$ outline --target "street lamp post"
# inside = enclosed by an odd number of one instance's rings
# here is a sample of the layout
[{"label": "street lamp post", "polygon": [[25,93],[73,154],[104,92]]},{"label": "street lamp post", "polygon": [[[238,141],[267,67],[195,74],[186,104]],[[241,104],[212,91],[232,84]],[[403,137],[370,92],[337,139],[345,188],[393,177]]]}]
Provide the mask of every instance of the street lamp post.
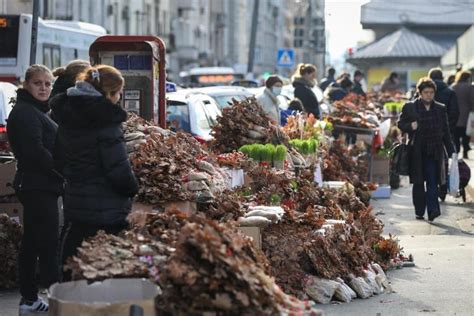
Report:
[{"label": "street lamp post", "polygon": [[32,29],[31,38],[30,60],[30,65],[35,64],[36,62],[37,39],[38,31],[38,27],[39,7],[39,0],[34,0],[33,5]]}]

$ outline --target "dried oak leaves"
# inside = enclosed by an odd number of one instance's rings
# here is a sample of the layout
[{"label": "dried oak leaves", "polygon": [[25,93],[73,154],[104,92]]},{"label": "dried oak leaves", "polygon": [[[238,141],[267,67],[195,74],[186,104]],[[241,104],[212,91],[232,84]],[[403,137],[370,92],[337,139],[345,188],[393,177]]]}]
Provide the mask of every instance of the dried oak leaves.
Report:
[{"label": "dried oak leaves", "polygon": [[[211,192],[221,192],[225,187],[225,174],[213,166],[214,162],[207,151],[190,135],[185,133],[171,133],[153,125],[131,114],[129,119],[124,125],[125,134],[140,132],[146,134],[146,142],[140,145],[130,156],[132,167],[140,183],[140,190],[135,200],[148,204],[155,205],[168,201],[187,200],[194,201],[202,197],[209,199],[213,197]],[[194,174],[196,180],[192,179]]]},{"label": "dried oak leaves", "polygon": [[177,314],[200,314],[206,312],[224,313],[231,315],[243,315],[247,314],[272,315],[284,310],[316,315],[317,311],[307,304],[284,294],[276,285],[273,279],[268,276],[268,263],[261,253],[255,249],[251,241],[240,233],[230,224],[221,224],[207,219],[201,215],[188,216],[178,211],[170,211],[165,213],[145,215],[144,226],[138,226],[119,237],[110,236],[102,233],[84,242],[77,257],[70,258],[67,267],[73,270],[73,277],[94,280],[110,277],[150,277],[162,288],[162,294],[158,298],[157,306],[161,311]]},{"label": "dried oak leaves", "polygon": [[13,220],[6,214],[0,214],[0,289],[9,289],[17,286],[18,277],[17,266],[18,254],[20,247],[22,236],[22,226]]}]

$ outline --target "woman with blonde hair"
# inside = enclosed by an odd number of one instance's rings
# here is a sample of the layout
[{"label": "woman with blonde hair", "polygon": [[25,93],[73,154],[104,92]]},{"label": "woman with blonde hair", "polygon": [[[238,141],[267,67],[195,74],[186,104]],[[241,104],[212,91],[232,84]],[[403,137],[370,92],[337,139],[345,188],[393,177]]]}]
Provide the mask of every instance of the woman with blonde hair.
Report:
[{"label": "woman with blonde hair", "polygon": [[74,86],[76,81],[76,77],[85,70],[91,66],[89,62],[84,60],[74,60],[70,62],[64,67],[59,67],[53,70],[53,75],[56,77],[51,94],[51,98],[60,93],[65,93],[67,89]]},{"label": "woman with blonde hair", "polygon": [[318,101],[315,94],[312,89],[316,84],[316,67],[311,64],[306,64],[301,63],[297,67],[296,71],[292,77],[292,82],[294,89],[294,97],[299,99],[303,104],[305,112],[313,114],[316,118],[320,118],[320,113]]},{"label": "woman with blonde hair", "polygon": [[23,206],[23,233],[19,256],[19,275],[20,291],[22,298],[20,304],[20,315],[30,312],[48,312],[48,304],[38,296],[38,287],[35,276],[36,266],[39,259],[41,282],[45,288],[58,281],[58,211],[58,196],[62,194],[64,181],[60,173],[55,170],[53,156],[57,131],[57,124],[47,115],[50,109],[48,103],[52,87],[53,76],[50,70],[44,65],[31,65],[26,72],[23,88],[18,89],[16,103],[8,117],[7,130],[9,141],[13,152],[17,160],[17,171],[13,183],[16,194]]},{"label": "woman with blonde hair", "polygon": [[[54,114],[58,117],[60,126],[58,138],[60,142],[60,152],[64,152],[62,167],[63,173],[67,181],[64,198],[64,213],[68,223],[62,242],[62,263],[69,257],[75,255],[77,249],[85,238],[95,235],[100,229],[115,234],[127,227],[126,217],[131,209],[132,198],[138,191],[138,185],[134,175],[126,152],[121,125],[127,118],[127,112],[118,104],[124,84],[124,80],[120,72],[115,67],[100,65],[88,69],[79,75],[76,85],[52,100],[51,104]],[[70,275],[65,275],[64,280],[68,279]]]}]

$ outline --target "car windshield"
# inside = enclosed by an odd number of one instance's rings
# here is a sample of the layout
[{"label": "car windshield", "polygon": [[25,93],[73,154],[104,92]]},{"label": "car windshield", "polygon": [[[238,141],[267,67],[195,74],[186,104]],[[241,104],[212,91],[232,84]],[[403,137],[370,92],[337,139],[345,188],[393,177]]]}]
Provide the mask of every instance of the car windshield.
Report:
[{"label": "car windshield", "polygon": [[218,105],[221,110],[225,108],[230,106],[229,102],[230,103],[232,103],[232,99],[234,98],[239,101],[243,100],[245,97],[241,95],[224,95],[222,96],[213,96]]},{"label": "car windshield", "polygon": [[169,129],[176,132],[180,131],[182,132],[186,132],[190,133],[191,131],[188,106],[186,103],[168,101],[167,108],[167,125]]},{"label": "car windshield", "polygon": [[210,131],[211,127],[217,123],[216,117],[220,114],[214,104],[214,106],[208,101],[200,101],[196,103],[195,111],[196,115],[197,125],[200,130]]}]

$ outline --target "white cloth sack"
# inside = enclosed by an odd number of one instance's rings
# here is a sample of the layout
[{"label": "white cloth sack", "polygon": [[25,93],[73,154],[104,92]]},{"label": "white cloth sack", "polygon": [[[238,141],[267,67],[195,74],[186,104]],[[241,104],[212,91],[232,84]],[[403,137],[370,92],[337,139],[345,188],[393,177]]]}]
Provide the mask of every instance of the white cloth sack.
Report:
[{"label": "white cloth sack", "polygon": [[451,165],[449,172],[449,192],[452,196],[456,197],[458,193],[459,189],[459,176],[458,159],[457,154],[453,154],[452,158]]}]

